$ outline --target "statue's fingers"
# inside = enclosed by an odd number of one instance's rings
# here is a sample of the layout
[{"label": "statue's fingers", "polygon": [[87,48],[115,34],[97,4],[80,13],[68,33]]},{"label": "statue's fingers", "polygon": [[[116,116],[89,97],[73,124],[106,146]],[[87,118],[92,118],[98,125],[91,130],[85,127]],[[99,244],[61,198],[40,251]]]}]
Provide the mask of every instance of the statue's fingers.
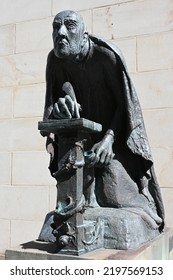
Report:
[{"label": "statue's fingers", "polygon": [[89,165],[87,166],[94,166],[98,161],[98,160],[95,153],[94,152],[92,156],[89,160]]},{"label": "statue's fingers", "polygon": [[108,165],[112,159],[112,158],[111,154],[107,154],[105,158],[105,165]]},{"label": "statue's fingers", "polygon": [[54,104],[53,113],[54,117],[59,119],[60,117],[61,119],[59,107],[57,103]]},{"label": "statue's fingers", "polygon": [[105,164],[108,165],[114,157],[115,154],[113,153],[108,153],[105,158]]},{"label": "statue's fingers", "polygon": [[105,163],[106,157],[107,159],[107,153],[105,149],[101,154],[100,157],[100,162],[101,164]]},{"label": "statue's fingers", "polygon": [[66,95],[65,98],[65,102],[72,116],[74,115],[74,102],[70,96],[68,95]]},{"label": "statue's fingers", "polygon": [[95,159],[94,160],[94,164],[96,164],[100,162],[100,152],[96,152]]},{"label": "statue's fingers", "polygon": [[60,111],[60,115],[65,117],[66,118],[72,118],[72,116],[65,102],[65,99],[64,98],[60,98],[58,102],[59,110]]},{"label": "statue's fingers", "polygon": [[82,110],[82,108],[80,104],[78,102],[77,104],[79,112],[83,111]]},{"label": "statue's fingers", "polygon": [[64,112],[65,113],[62,112],[59,113],[59,118],[62,119],[68,119],[72,117],[66,114],[68,113]]},{"label": "statue's fingers", "polygon": [[114,158],[115,154],[116,153],[112,153],[111,156],[111,160]]},{"label": "statue's fingers", "polygon": [[76,118],[80,118],[79,107],[77,102],[75,100],[74,105],[74,115]]}]

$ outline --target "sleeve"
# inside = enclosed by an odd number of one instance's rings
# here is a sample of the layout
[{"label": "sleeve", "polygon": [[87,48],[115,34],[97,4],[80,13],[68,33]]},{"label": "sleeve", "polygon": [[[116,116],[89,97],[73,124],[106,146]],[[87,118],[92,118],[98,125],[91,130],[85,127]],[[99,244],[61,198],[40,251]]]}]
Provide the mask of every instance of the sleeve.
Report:
[{"label": "sleeve", "polygon": [[[52,115],[54,100],[53,102],[54,96],[54,80],[53,75],[54,77],[53,68],[54,70],[53,61],[53,51],[51,51],[48,56],[47,60],[46,71],[46,88],[45,101],[43,117],[43,121],[48,121],[46,120],[54,118],[53,117],[53,113]],[[43,137],[48,136],[49,136],[49,134],[43,131],[40,131],[40,132]]]},{"label": "sleeve", "polygon": [[113,98],[113,101],[115,105],[115,109],[113,117],[109,127],[108,130],[112,130],[114,134],[115,140],[122,127],[125,114],[125,108],[124,89],[124,85],[122,77],[122,71],[117,59],[116,58],[115,54],[112,52],[110,52],[106,63],[105,64],[105,78],[107,86]]},{"label": "sleeve", "polygon": [[45,121],[52,118],[52,114],[54,99],[54,70],[53,51],[51,51],[48,56],[47,60],[46,71],[46,87],[45,104],[43,117],[43,121]]}]

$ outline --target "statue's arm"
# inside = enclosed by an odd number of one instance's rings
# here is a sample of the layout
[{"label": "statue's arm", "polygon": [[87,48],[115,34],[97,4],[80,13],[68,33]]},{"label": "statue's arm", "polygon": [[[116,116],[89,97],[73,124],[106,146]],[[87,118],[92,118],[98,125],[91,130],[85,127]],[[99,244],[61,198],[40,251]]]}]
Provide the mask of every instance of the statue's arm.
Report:
[{"label": "statue's arm", "polygon": [[106,84],[109,90],[112,97],[112,101],[114,104],[114,108],[115,108],[114,112],[113,117],[108,127],[102,140],[98,143],[97,143],[93,146],[92,150],[95,154],[95,158],[94,156],[91,164],[107,164],[113,159],[114,155],[112,146],[122,127],[125,113],[124,96],[123,98],[124,91],[122,79],[122,74],[116,58],[112,59],[112,57],[110,57],[104,65],[104,76]]},{"label": "statue's arm", "polygon": [[43,116],[43,120],[45,121],[49,119],[53,119],[53,114],[54,96],[55,92],[54,91],[54,81],[53,76],[55,75],[54,71],[54,67],[53,66],[54,62],[53,60],[54,56],[53,51],[51,51],[48,56],[47,60],[46,71],[46,86],[45,103],[44,112]]},{"label": "statue's arm", "polygon": [[125,93],[123,80],[122,76],[123,74],[121,69],[115,57],[113,60],[111,56],[110,60],[106,66],[105,64],[105,77],[107,86],[112,96],[112,101],[114,104],[114,108],[115,108],[113,116],[109,126],[106,132],[106,134],[110,134],[110,130],[114,137],[115,141],[123,125],[125,118],[125,113],[126,115],[125,108],[125,100],[124,95]]},{"label": "statue's arm", "polygon": [[[53,69],[53,51],[51,51],[48,56],[47,60],[46,71],[46,88],[45,103],[43,117],[43,121],[47,121],[54,118],[53,114],[54,96],[54,89],[53,74],[54,76]],[[46,140],[46,148],[51,157],[52,160],[54,156],[54,145],[53,147],[54,139],[54,135],[53,133],[49,133],[44,131],[40,131],[40,132],[43,137],[47,137]]]}]

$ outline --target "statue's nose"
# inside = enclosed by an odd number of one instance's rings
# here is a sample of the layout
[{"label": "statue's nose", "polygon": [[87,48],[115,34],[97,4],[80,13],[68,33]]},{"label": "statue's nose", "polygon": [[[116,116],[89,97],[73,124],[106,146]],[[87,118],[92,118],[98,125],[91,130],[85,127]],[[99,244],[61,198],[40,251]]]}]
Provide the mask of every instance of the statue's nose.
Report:
[{"label": "statue's nose", "polygon": [[61,27],[59,29],[58,34],[62,36],[62,35],[66,35],[67,34],[67,30],[65,26],[66,25],[61,25]]}]

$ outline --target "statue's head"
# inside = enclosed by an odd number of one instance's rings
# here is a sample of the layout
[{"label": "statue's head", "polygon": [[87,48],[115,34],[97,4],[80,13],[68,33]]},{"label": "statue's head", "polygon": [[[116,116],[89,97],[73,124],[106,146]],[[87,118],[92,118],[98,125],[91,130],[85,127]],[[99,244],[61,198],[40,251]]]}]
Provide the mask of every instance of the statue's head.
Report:
[{"label": "statue's head", "polygon": [[53,34],[54,52],[57,57],[61,58],[65,58],[73,60],[79,60],[82,55],[82,54],[86,48],[86,46],[88,42],[88,34],[85,30],[85,25],[82,17],[77,13],[73,11],[67,10],[68,11],[63,11],[57,14],[54,19],[53,24]]}]

